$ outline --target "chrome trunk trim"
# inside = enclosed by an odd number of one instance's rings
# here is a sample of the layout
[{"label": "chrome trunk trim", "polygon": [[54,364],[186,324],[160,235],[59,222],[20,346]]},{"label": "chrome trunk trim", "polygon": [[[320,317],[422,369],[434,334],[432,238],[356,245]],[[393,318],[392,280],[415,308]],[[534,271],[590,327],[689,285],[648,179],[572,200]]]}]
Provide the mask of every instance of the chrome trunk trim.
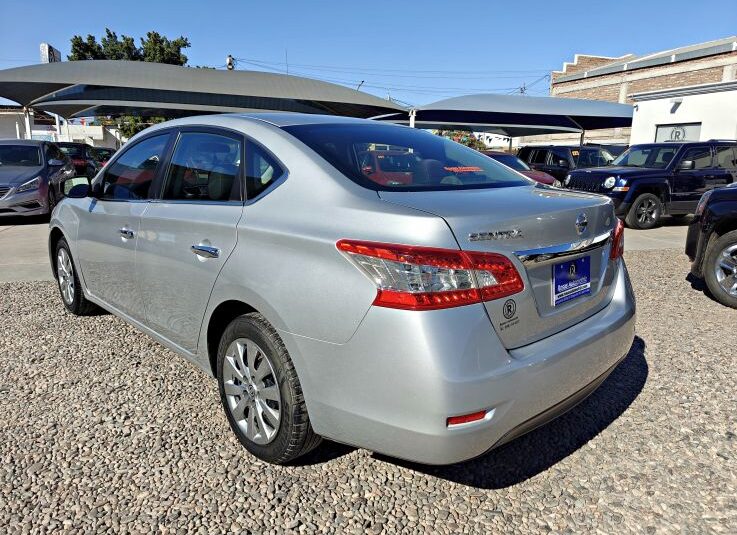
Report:
[{"label": "chrome trunk trim", "polygon": [[584,253],[598,248],[608,244],[611,240],[611,232],[607,232],[597,236],[574,242],[550,246],[534,249],[515,251],[515,254],[524,265],[536,265],[568,256]]}]

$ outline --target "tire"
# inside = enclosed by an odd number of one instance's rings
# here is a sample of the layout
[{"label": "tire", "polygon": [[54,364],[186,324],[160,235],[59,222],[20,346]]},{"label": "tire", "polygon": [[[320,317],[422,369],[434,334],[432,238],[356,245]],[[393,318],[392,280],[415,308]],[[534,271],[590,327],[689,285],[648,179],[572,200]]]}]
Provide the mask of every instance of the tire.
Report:
[{"label": "tire", "polygon": [[650,193],[646,193],[638,196],[635,200],[626,217],[625,221],[630,228],[646,230],[653,228],[658,225],[663,213],[663,208],[662,203],[659,197]]},{"label": "tire", "polygon": [[55,253],[56,273],[56,277],[62,300],[66,308],[72,313],[79,316],[91,315],[99,310],[99,307],[85,298],[68,244],[64,238],[61,238],[57,244]]},{"label": "tire", "polygon": [[712,296],[719,302],[728,307],[737,308],[737,230],[726,233],[712,242],[709,246],[705,254],[703,268],[705,282]]},{"label": "tire", "polygon": [[298,376],[284,344],[276,331],[263,316],[257,313],[250,313],[241,316],[232,321],[222,335],[217,354],[217,373],[221,402],[231,428],[243,446],[257,458],[273,464],[284,464],[308,453],[320,444],[321,438],[312,429]]}]

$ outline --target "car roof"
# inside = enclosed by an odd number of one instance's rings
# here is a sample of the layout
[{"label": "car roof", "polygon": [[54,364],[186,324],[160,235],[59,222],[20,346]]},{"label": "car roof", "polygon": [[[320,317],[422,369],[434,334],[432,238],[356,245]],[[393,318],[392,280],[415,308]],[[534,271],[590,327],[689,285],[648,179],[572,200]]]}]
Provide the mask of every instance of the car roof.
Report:
[{"label": "car roof", "polygon": [[82,142],[57,142],[56,144],[59,146],[86,146],[88,147],[92,145]]},{"label": "car roof", "polygon": [[483,154],[489,156],[511,156],[516,157],[515,155],[507,152],[501,151],[485,150],[483,151],[479,151]]},{"label": "car roof", "polygon": [[14,139],[0,139],[0,145],[25,145],[40,146],[46,142],[43,140],[38,140],[18,139]]}]

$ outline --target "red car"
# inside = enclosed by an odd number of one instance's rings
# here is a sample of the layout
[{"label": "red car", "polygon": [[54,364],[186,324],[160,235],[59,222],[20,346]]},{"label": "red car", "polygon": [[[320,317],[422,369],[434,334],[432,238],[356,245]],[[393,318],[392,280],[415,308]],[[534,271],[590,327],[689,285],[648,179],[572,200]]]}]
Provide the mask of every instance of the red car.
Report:
[{"label": "red car", "polygon": [[482,153],[510,168],[517,171],[531,179],[543,184],[552,185],[555,179],[550,175],[544,172],[532,169],[523,161],[514,155],[505,152],[495,151],[482,151]]},{"label": "red car", "polygon": [[393,150],[374,150],[362,152],[358,155],[361,171],[366,177],[375,182],[382,185],[411,185],[413,180],[414,171],[416,166],[417,156],[408,152]]}]

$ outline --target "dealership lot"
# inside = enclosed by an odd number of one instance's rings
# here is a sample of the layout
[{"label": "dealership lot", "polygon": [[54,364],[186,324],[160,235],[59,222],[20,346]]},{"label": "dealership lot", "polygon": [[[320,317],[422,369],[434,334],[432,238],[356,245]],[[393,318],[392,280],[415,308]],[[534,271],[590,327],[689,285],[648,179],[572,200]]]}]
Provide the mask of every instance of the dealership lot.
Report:
[{"label": "dealership lot", "polygon": [[[65,312],[52,281],[0,283],[0,310],[3,320],[0,342],[0,460],[0,524],[10,533],[41,529],[154,531],[241,531],[272,532],[292,530],[366,532],[430,529],[440,532],[545,531],[735,532],[737,526],[737,421],[735,417],[735,313],[714,302],[687,282],[688,262],[682,251],[685,226],[667,226],[650,233],[628,233],[626,257],[638,300],[637,336],[627,358],[590,398],[561,418],[477,460],[450,467],[419,466],[334,444],[326,444],[301,466],[275,467],[253,459],[237,444],[220,409],[216,383],[177,356],[109,314],[80,319]],[[16,247],[0,261],[3,280],[50,277],[45,248],[45,224],[0,227],[0,247]]]}]

